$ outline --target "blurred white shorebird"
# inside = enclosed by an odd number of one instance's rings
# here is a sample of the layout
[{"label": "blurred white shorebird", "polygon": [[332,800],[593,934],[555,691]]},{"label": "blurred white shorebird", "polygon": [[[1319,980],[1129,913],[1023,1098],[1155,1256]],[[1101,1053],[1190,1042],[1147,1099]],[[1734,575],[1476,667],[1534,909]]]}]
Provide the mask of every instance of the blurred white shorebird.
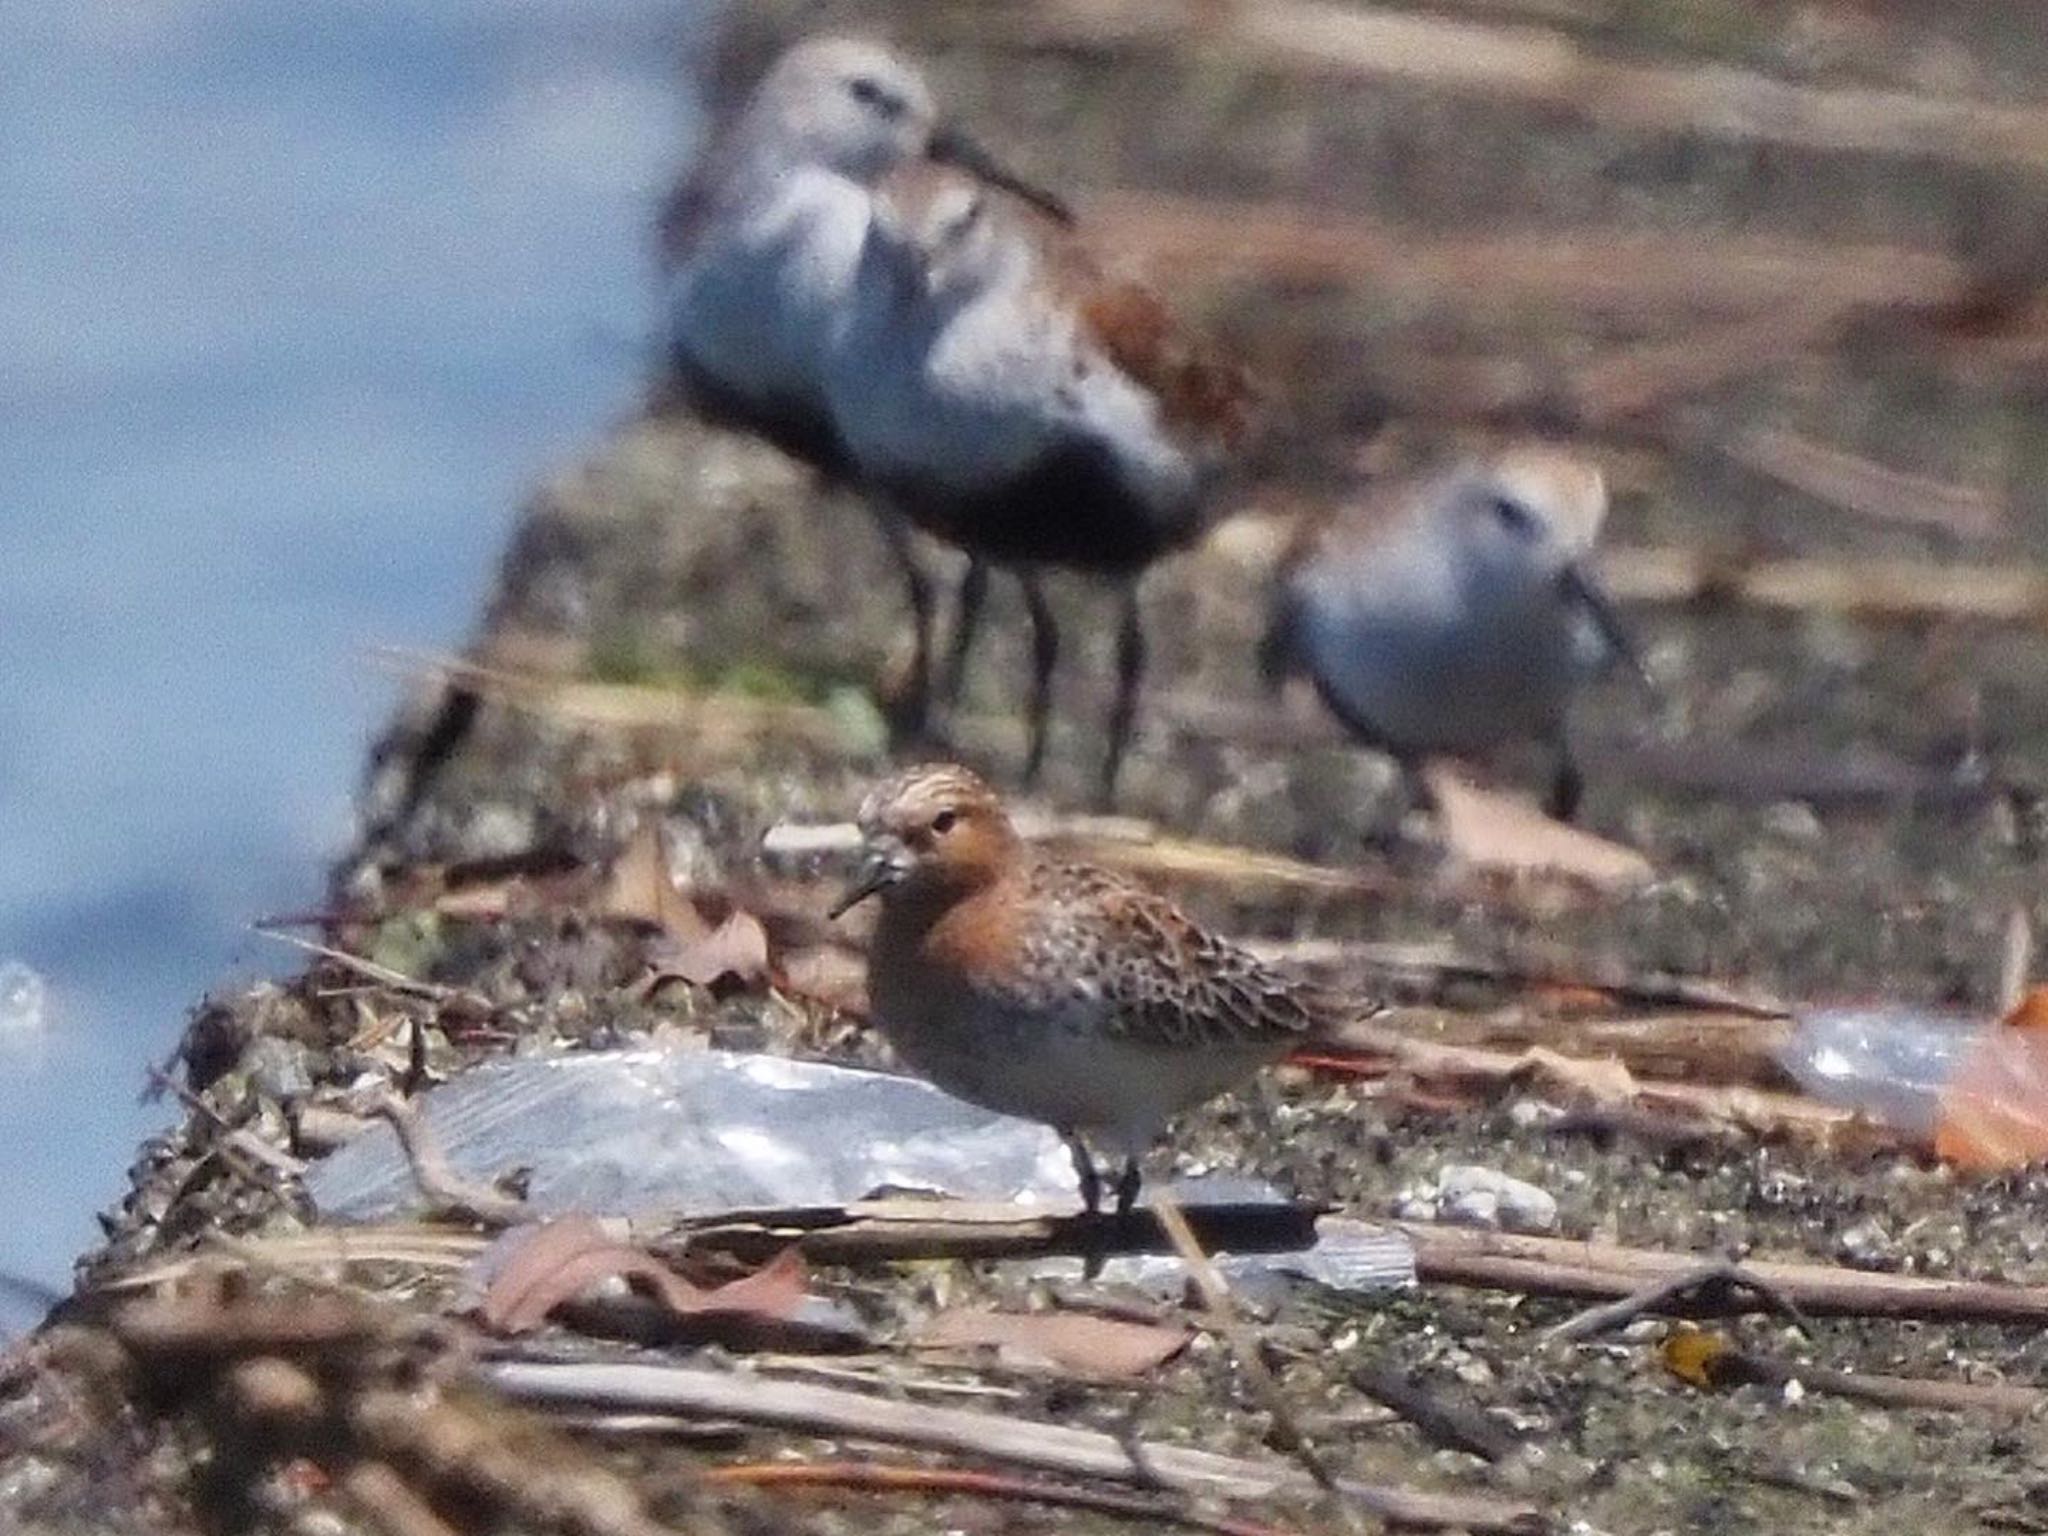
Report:
[{"label": "blurred white shorebird", "polygon": [[[1065,216],[1058,203],[1008,174],[965,134],[940,120],[926,85],[915,70],[875,43],[826,36],[796,44],[777,60],[672,196],[661,218],[665,352],[672,381],[696,409],[713,419],[754,431],[834,475],[849,472],[823,387],[826,354],[851,314],[855,275],[863,257],[873,210],[873,187],[892,172],[913,162],[946,163],[979,185],[1006,188],[1053,219]],[[912,692],[927,692],[933,598],[898,523],[884,515],[883,528],[911,586],[920,646]]]},{"label": "blurred white shorebird", "polygon": [[850,463],[915,523],[970,554],[945,688],[956,699],[993,561],[1019,574],[1034,631],[1027,781],[1043,763],[1059,635],[1038,580],[1043,566],[1061,566],[1105,575],[1124,583],[1117,647],[1118,682],[1101,785],[1110,797],[1132,731],[1146,650],[1136,580],[1158,558],[1193,541],[1206,527],[1215,481],[1247,432],[1252,397],[1243,374],[1207,351],[1146,287],[1107,275],[1052,202],[958,167],[903,163],[879,182],[854,284],[849,323],[836,334],[825,372],[831,417]]},{"label": "blurred white shorebird", "polygon": [[877,44],[825,36],[796,44],[779,58],[675,191],[662,215],[661,234],[667,357],[678,381],[699,408],[761,433],[830,468],[840,458],[824,392],[823,367],[832,336],[845,324],[871,217],[874,185],[905,163],[928,159],[960,165],[976,177],[1034,199],[1042,195],[1009,176],[964,134],[939,121],[928,89],[916,71]]},{"label": "blurred white shorebird", "polygon": [[1545,809],[1562,820],[1575,813],[1584,784],[1566,737],[1570,706],[1580,686],[1619,659],[1655,689],[1612,604],[1585,566],[1608,508],[1604,481],[1597,467],[1559,450],[1525,446],[1381,488],[1347,506],[1299,546],[1282,573],[1261,660],[1270,680],[1305,670],[1329,707],[1359,738],[1393,755],[1411,776],[1430,754],[1481,755],[1519,741],[1546,744],[1558,754]]}]

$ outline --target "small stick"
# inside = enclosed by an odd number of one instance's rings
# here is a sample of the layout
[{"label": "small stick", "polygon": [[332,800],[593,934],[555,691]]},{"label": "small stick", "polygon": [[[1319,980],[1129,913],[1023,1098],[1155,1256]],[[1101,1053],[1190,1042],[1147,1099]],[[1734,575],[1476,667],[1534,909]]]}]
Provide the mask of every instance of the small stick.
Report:
[{"label": "small stick", "polygon": [[1188,1270],[1212,1329],[1225,1339],[1243,1373],[1271,1415],[1274,1436],[1282,1448],[1292,1454],[1320,1487],[1334,1491],[1337,1485],[1332,1474],[1304,1432],[1263,1357],[1257,1340],[1251,1336],[1232,1304],[1227,1284],[1196,1238],[1178,1202],[1166,1190],[1154,1190],[1150,1207]]},{"label": "small stick", "polygon": [[1281,1536],[1278,1528],[1255,1522],[1206,1514],[1177,1500],[1109,1490],[1087,1489],[984,1471],[868,1462],[825,1462],[821,1463],[745,1463],[709,1469],[701,1475],[704,1483],[758,1487],[843,1488],[869,1492],[900,1492],[954,1494],[1038,1503],[1137,1520],[1164,1521],[1222,1536]]},{"label": "small stick", "polygon": [[[515,1400],[542,1405],[680,1414],[778,1427],[828,1437],[850,1437],[973,1456],[1070,1476],[1127,1482],[1150,1481],[1114,1435],[1002,1414],[908,1403],[816,1385],[742,1376],[695,1366],[648,1363],[551,1362],[512,1359],[482,1365],[478,1377]],[[1526,1536],[1550,1528],[1541,1509],[1524,1500],[1344,1481],[1338,1484],[1343,1495],[1390,1524],[1413,1528],[1460,1528],[1477,1536]],[[1312,1492],[1316,1486],[1298,1467],[1271,1459],[1238,1458],[1182,1446],[1148,1443],[1143,1460],[1160,1475],[1182,1489],[1243,1500]]]},{"label": "small stick", "polygon": [[470,1179],[454,1170],[416,1107],[392,1093],[382,1095],[373,1107],[393,1128],[413,1179],[434,1213],[492,1228],[516,1226],[533,1218],[527,1203]]},{"label": "small stick", "polygon": [[1809,1340],[1814,1333],[1805,1315],[1782,1291],[1726,1258],[1706,1262],[1693,1269],[1651,1281],[1624,1298],[1589,1309],[1550,1329],[1546,1337],[1558,1341],[1579,1341],[1620,1327],[1685,1295],[1709,1291],[1723,1294],[1745,1289],[1785,1316]]},{"label": "small stick", "polygon": [[[1398,1221],[1389,1224],[1414,1242],[1416,1273],[1423,1284],[1446,1283],[1535,1295],[1604,1299],[1626,1298],[1652,1279],[1694,1271],[1698,1261],[1690,1254],[1571,1239],[1488,1232],[1424,1222]],[[1982,1322],[2040,1327],[2048,1323],[2048,1286],[1890,1274],[1821,1263],[1751,1260],[1742,1267],[1747,1278],[1766,1282],[1809,1316],[1883,1317],[1948,1322]]]},{"label": "small stick", "polygon": [[1350,1373],[1350,1381],[1362,1392],[1412,1424],[1434,1443],[1471,1454],[1491,1463],[1505,1460],[1521,1448],[1519,1438],[1483,1414],[1431,1394],[1393,1367],[1362,1363]]},{"label": "small stick", "polygon": [[1954,1410],[1977,1410],[2018,1414],[2030,1413],[2048,1402],[2048,1390],[2024,1385],[1946,1381],[1848,1372],[1780,1360],[1731,1347],[1713,1357],[1706,1369],[1716,1385],[1758,1384],[1779,1387],[1796,1380],[1809,1390],[1881,1406]]},{"label": "small stick", "polygon": [[340,1478],[340,1490],[387,1536],[459,1536],[389,1465],[381,1461],[369,1460],[356,1463]]},{"label": "small stick", "polygon": [[252,932],[328,960],[385,987],[456,1008],[472,1015],[490,1016],[497,1013],[497,1008],[487,997],[475,992],[420,980],[347,951],[296,935],[261,926],[253,926]]}]

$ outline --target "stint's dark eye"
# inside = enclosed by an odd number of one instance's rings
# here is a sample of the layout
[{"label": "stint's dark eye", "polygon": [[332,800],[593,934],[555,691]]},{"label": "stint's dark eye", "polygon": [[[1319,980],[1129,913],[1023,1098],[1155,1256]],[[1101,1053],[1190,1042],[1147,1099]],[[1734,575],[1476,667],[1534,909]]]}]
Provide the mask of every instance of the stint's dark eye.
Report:
[{"label": "stint's dark eye", "polygon": [[931,829],[935,834],[943,835],[951,831],[958,821],[958,813],[950,808],[936,814],[931,823]]},{"label": "stint's dark eye", "polygon": [[870,77],[856,77],[849,84],[848,88],[852,97],[864,106],[873,108],[885,116],[894,117],[902,108],[902,102],[890,93],[876,80]]},{"label": "stint's dark eye", "polygon": [[1527,507],[1510,497],[1496,497],[1491,504],[1492,513],[1504,527],[1519,534],[1529,534],[1536,531],[1537,520]]}]

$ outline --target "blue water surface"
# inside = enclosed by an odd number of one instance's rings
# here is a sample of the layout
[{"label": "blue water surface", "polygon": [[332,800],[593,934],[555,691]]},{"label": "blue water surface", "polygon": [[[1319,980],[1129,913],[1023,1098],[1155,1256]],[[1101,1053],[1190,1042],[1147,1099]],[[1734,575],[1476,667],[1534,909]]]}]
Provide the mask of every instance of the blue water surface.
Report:
[{"label": "blue water surface", "polygon": [[[57,1285],[94,1232],[92,1211],[117,1197],[132,1147],[167,1111],[137,1106],[143,1064],[170,1049],[188,1006],[209,984],[283,963],[248,922],[317,899],[323,865],[345,842],[362,749],[393,695],[368,655],[379,644],[445,647],[461,642],[523,493],[632,399],[647,327],[649,209],[698,128],[678,79],[708,23],[708,1],[378,0],[69,0],[8,6],[0,79],[0,959],[27,963],[49,989],[44,1028],[0,1033],[0,1270]],[[24,1315],[0,1292],[0,1323]]]}]

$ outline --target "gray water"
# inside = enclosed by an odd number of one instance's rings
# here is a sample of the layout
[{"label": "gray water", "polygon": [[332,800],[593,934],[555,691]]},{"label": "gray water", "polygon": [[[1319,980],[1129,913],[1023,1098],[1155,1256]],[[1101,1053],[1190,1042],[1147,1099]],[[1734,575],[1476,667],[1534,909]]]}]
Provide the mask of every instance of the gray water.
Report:
[{"label": "gray water", "polygon": [[633,397],[648,325],[648,211],[697,127],[675,81],[709,4],[642,0],[325,0],[313,7],[258,0],[9,0],[0,68],[0,963],[25,964],[46,991],[43,1007],[0,1024],[0,1270],[60,1285],[142,1136],[167,1113],[137,1105],[144,1064],[172,1047],[188,1005],[210,984],[287,962],[248,922],[317,899],[323,863],[345,843],[361,750],[393,696],[368,656],[374,647],[459,645],[523,493]]}]

